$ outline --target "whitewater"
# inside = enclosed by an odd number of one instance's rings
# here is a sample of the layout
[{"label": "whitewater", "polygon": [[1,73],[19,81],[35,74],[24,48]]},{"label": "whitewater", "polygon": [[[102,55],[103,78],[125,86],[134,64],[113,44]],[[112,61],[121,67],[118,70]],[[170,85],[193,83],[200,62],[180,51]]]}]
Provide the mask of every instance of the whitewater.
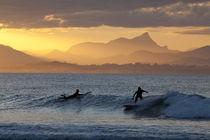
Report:
[{"label": "whitewater", "polygon": [[[155,139],[174,140],[179,139],[206,140],[210,139],[210,76],[202,75],[163,75],[119,74],[16,74],[0,73],[0,140],[8,140],[6,139],[14,140],[52,140],[69,140],[83,140],[101,139],[105,140],[128,139],[135,140],[140,139],[144,140]],[[135,108],[127,110],[122,105],[133,104],[132,95],[137,89],[139,85],[150,93],[143,93],[144,100],[138,101]],[[73,94],[77,88],[82,93],[92,92],[80,98],[68,100],[63,100],[60,95],[64,94],[69,95]]]}]

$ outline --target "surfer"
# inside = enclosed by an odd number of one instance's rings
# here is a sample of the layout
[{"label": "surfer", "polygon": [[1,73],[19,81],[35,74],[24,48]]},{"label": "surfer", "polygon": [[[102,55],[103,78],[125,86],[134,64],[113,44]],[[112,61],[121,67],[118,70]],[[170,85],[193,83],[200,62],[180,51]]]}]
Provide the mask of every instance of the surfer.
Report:
[{"label": "surfer", "polygon": [[137,101],[139,97],[142,101],[143,97],[142,96],[143,92],[149,93],[148,92],[144,90],[140,87],[138,87],[138,89],[134,94],[132,99],[134,99],[135,96],[135,104]]},{"label": "surfer", "polygon": [[79,89],[76,89],[76,92],[72,95],[70,96],[74,97],[78,97],[76,96],[81,95],[79,93]]},{"label": "surfer", "polygon": [[70,99],[78,97],[78,96],[82,94],[79,94],[79,89],[77,89],[75,93],[72,95],[68,96],[62,95],[60,96],[63,96],[64,99]]}]

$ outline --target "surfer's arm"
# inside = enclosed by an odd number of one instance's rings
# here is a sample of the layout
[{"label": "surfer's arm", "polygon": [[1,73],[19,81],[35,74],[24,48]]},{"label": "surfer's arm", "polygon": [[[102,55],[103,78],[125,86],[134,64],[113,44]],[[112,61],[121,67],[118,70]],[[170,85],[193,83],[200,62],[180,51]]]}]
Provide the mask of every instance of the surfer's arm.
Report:
[{"label": "surfer's arm", "polygon": [[148,91],[143,90],[143,92],[149,93],[148,92]]},{"label": "surfer's arm", "polygon": [[134,98],[137,93],[136,91],[133,95],[132,99],[134,99]]},{"label": "surfer's arm", "polygon": [[65,94],[60,95],[65,98],[66,97]]}]

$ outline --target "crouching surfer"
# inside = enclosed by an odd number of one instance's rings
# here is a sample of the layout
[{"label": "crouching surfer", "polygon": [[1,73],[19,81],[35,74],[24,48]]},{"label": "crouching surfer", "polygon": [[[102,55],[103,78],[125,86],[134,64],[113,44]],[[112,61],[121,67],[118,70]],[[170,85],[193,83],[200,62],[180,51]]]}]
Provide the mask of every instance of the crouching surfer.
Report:
[{"label": "crouching surfer", "polygon": [[140,87],[138,87],[138,89],[134,94],[132,99],[134,99],[135,96],[135,104],[137,101],[139,97],[142,101],[143,97],[142,96],[143,92],[149,93],[148,92],[144,90]]},{"label": "crouching surfer", "polygon": [[79,95],[79,91],[78,88],[74,94],[69,96],[61,95],[64,99],[70,99],[75,98],[81,95],[80,93]]}]

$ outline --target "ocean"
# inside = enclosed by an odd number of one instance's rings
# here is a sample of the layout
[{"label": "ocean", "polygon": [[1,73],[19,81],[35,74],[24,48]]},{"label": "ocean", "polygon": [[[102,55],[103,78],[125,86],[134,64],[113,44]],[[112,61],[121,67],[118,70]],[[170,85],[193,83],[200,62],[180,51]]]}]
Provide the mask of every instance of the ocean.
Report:
[{"label": "ocean", "polygon": [[[210,76],[204,75],[151,75],[147,74],[143,75],[139,74],[18,74],[0,73],[0,139],[3,140],[119,140],[148,140],[152,139],[159,140],[210,140]],[[150,93],[143,93],[144,99],[137,102],[136,107],[125,111],[124,105],[133,105],[132,96],[137,89],[140,86]],[[82,93],[92,92],[77,99],[62,100],[61,94],[69,95],[73,94],[77,88]]]}]

